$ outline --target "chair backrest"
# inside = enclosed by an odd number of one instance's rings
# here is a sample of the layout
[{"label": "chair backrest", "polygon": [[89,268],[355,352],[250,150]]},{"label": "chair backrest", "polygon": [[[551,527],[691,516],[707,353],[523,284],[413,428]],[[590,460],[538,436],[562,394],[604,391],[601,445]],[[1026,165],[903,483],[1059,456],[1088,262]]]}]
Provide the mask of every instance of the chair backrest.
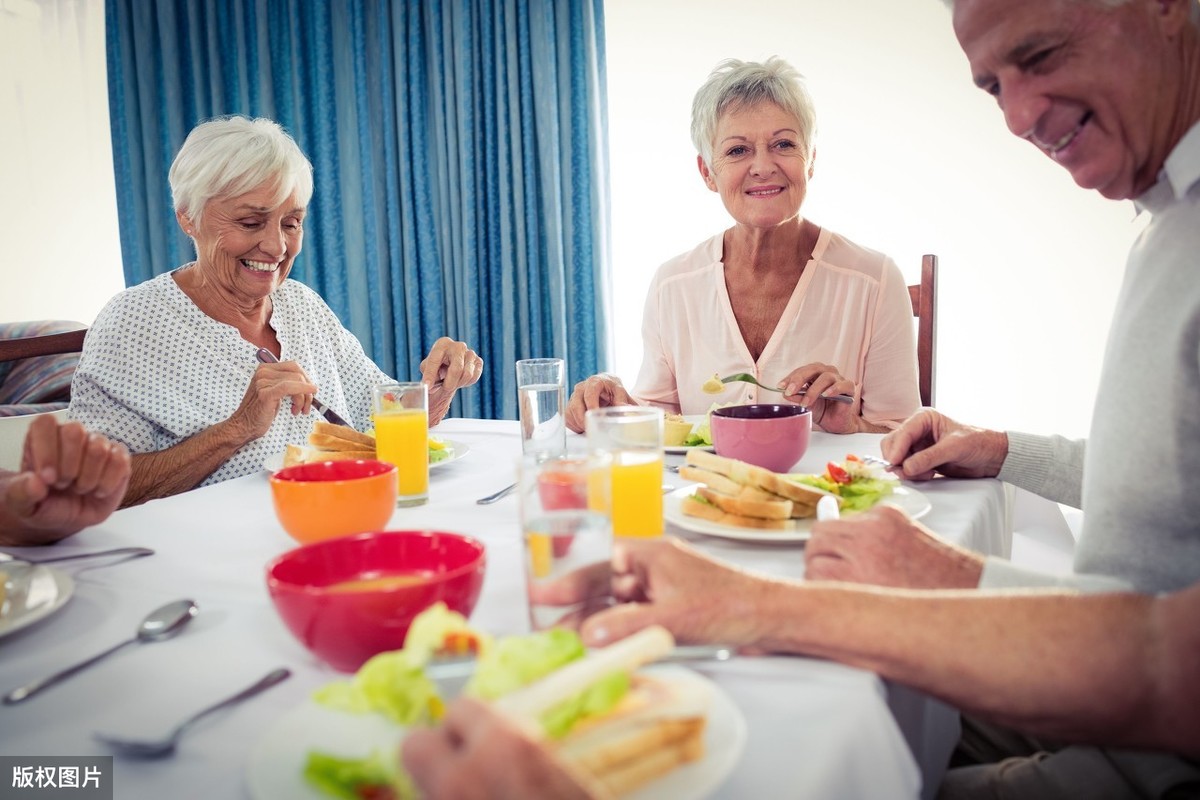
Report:
[{"label": "chair backrest", "polygon": [[4,362],[39,356],[82,352],[83,344],[87,329],[82,329],[65,332],[8,339],[0,338],[0,362]]},{"label": "chair backrest", "polygon": [[935,400],[936,347],[937,339],[936,311],[937,299],[937,279],[938,259],[936,255],[927,254],[922,257],[921,282],[908,287],[914,317],[918,319],[917,354],[919,377],[919,389],[922,406],[933,407]]}]

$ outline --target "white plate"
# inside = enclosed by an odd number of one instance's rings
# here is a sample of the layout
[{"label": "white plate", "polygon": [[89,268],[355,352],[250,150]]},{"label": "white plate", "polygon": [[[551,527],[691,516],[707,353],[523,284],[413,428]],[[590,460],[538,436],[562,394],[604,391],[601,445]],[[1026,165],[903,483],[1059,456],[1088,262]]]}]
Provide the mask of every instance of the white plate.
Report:
[{"label": "white plate", "polygon": [[[792,520],[788,528],[777,530],[768,530],[721,524],[700,518],[684,515],[681,509],[683,499],[693,494],[697,483],[679,488],[664,497],[664,517],[667,522],[689,531],[730,539],[759,542],[790,543],[806,541],[810,537],[813,518]],[[889,503],[903,510],[915,519],[927,514],[932,507],[928,498],[917,490],[904,486],[899,486],[888,496],[879,502]]]},{"label": "white plate", "polygon": [[[329,800],[305,781],[302,773],[309,752],[316,750],[343,757],[360,758],[375,750],[386,753],[396,752],[405,730],[377,714],[354,715],[331,710],[308,700],[278,718],[252,749],[247,765],[247,781],[253,800]],[[704,758],[679,768],[645,786],[638,792],[625,796],[625,800],[652,800],[663,797],[685,800],[698,800],[712,793],[730,773],[739,759],[747,738],[746,722],[741,712],[725,692],[703,676],[678,666],[663,665],[647,668],[647,672],[671,676],[671,680],[696,681],[711,685],[712,695],[705,735],[706,753]]]},{"label": "white plate", "polygon": [[0,581],[5,584],[4,600],[0,608],[0,638],[24,628],[56,612],[71,598],[74,588],[74,582],[68,575],[47,566],[14,561],[0,563]]},{"label": "white plate", "polygon": [[[462,458],[471,450],[468,444],[446,439],[440,439],[451,451],[448,458],[430,464],[430,469],[441,468]],[[266,458],[263,463],[263,469],[272,474],[283,468],[284,453],[277,453]]]},{"label": "white plate", "polygon": [[[714,448],[710,445],[696,445],[694,446],[665,446],[664,451],[668,454],[685,454],[690,450],[695,449],[699,449],[714,453]],[[704,422],[707,418],[707,414],[702,414],[698,415],[684,415],[684,420],[693,424],[693,429]]]}]

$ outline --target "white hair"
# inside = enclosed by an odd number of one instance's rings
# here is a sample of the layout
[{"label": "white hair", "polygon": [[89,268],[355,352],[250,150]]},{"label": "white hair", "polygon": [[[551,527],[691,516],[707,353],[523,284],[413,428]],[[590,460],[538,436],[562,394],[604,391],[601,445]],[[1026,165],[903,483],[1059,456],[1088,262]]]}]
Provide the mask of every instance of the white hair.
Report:
[{"label": "white hair", "polygon": [[277,206],[295,193],[301,206],[306,207],[313,193],[312,165],[289,134],[274,120],[236,115],[217,118],[200,123],[187,136],[169,171],[169,180],[175,210],[185,214],[198,226],[206,204],[214,198],[235,197],[265,186],[274,188],[274,202]]},{"label": "white hair", "polygon": [[692,109],[691,137],[694,145],[706,164],[711,168],[717,125],[722,115],[729,110],[770,101],[795,117],[800,123],[799,137],[802,153],[811,162],[816,134],[816,112],[803,76],[782,58],[774,56],[762,63],[729,59],[719,63],[695,96]]}]

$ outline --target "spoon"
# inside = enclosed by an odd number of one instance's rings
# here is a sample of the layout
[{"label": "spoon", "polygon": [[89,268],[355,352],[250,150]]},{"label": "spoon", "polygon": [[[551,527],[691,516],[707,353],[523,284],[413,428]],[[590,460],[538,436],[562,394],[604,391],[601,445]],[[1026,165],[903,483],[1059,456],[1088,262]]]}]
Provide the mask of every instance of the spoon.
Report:
[{"label": "spoon", "polygon": [[[738,381],[749,383],[770,391],[778,392],[782,394],[784,390],[780,388],[772,387],[762,384],[753,376],[747,373],[739,373],[719,379],[721,384],[726,384]],[[845,403],[852,403],[854,398],[850,395],[842,394],[825,396],[821,398],[830,401]],[[711,394],[715,394],[720,392],[710,392],[706,387],[705,391]]]},{"label": "spoon", "polygon": [[154,740],[130,740],[97,732],[92,735],[95,739],[107,745],[121,755],[136,758],[155,758],[170,755],[175,751],[179,739],[185,730],[202,718],[216,711],[239,703],[258,694],[290,677],[292,673],[288,668],[278,668],[269,673],[252,685],[234,695],[195,713],[180,723],[165,736]]},{"label": "spoon", "polygon": [[37,680],[11,691],[3,697],[3,703],[10,705],[19,703],[47,688],[77,673],[130,644],[161,641],[173,637],[192,619],[199,609],[191,599],[184,599],[167,604],[150,613],[139,626],[135,637],[127,640],[80,663],[47,677]]}]

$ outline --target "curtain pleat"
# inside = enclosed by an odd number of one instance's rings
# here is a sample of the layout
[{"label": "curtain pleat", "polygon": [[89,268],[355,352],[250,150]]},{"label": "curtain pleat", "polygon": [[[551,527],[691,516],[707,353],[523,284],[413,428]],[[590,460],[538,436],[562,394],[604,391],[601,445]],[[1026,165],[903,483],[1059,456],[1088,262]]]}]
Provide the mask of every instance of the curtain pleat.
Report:
[{"label": "curtain pleat", "polygon": [[505,418],[516,417],[514,361],[522,357],[566,357],[572,383],[608,364],[608,187],[602,0],[346,0],[106,0],[110,112],[126,283],[132,285],[192,260],[191,244],[176,225],[166,178],[171,161],[190,129],[205,118],[234,113],[274,118],[291,133],[314,164],[315,191],[306,222],[305,247],[291,275],[318,291],[386,373],[415,378],[419,361],[442,334],[467,341],[486,361],[485,375],[478,386],[459,393],[452,414]]}]

